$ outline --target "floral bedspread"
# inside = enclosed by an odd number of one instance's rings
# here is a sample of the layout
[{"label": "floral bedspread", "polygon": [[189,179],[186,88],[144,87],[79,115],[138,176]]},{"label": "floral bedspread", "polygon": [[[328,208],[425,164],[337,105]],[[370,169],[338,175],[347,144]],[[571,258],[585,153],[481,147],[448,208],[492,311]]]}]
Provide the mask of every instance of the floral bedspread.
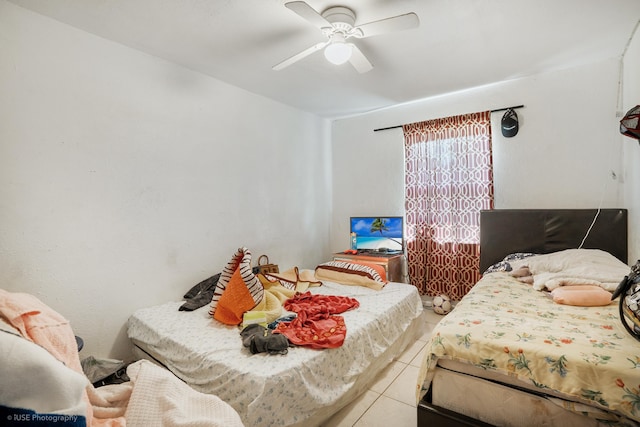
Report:
[{"label": "floral bedspread", "polygon": [[513,377],[529,383],[544,392],[552,389],[578,401],[640,421],[640,343],[628,334],[621,323],[618,311],[618,300],[605,307],[580,307],[555,304],[547,294],[517,280],[505,273],[500,272],[485,275],[453,310],[435,327],[422,365],[417,387],[417,396],[420,400],[429,388],[438,359],[442,358],[468,362],[478,367]]}]

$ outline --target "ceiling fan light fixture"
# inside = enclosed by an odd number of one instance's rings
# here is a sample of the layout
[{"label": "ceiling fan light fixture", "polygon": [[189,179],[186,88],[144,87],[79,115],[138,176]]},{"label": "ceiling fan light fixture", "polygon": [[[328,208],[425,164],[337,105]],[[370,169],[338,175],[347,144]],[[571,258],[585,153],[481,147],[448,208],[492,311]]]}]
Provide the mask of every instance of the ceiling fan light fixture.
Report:
[{"label": "ceiling fan light fixture", "polygon": [[326,59],[333,64],[338,65],[344,64],[346,62],[351,58],[352,52],[352,48],[351,44],[348,44],[341,41],[333,42],[325,48],[324,53]]},{"label": "ceiling fan light fixture", "polygon": [[303,0],[289,1],[285,0],[285,7],[289,9],[319,29],[328,40],[316,44],[288,58],[273,66],[273,70],[280,70],[320,50],[324,50],[324,54],[327,60],[333,64],[339,65],[348,62],[361,74],[370,71],[373,66],[356,44],[346,43],[347,39],[354,38],[359,39],[391,32],[416,28],[419,24],[418,16],[413,12],[381,19],[356,26],[356,14],[352,9],[342,6],[332,6],[320,13]]}]

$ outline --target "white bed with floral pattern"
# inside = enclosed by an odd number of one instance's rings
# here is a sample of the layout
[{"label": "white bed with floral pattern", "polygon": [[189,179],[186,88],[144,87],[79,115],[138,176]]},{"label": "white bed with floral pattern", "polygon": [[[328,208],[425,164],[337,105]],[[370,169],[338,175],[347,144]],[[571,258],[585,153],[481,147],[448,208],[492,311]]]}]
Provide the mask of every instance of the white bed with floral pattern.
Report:
[{"label": "white bed with floral pattern", "polygon": [[253,354],[243,345],[239,327],[225,325],[211,318],[206,306],[191,312],[178,311],[182,301],[170,302],[162,305],[138,310],[129,319],[128,334],[134,345],[138,356],[158,361],[193,388],[202,392],[216,395],[229,404],[238,412],[247,427],[272,426],[312,426],[320,424],[367,389],[378,373],[383,369],[423,332],[422,301],[415,286],[399,283],[388,283],[380,290],[359,286],[323,281],[323,286],[309,288],[313,294],[346,296],[357,299],[360,307],[342,313],[347,329],[346,340],[339,348],[317,349],[302,347],[290,347],[285,355],[261,353]]},{"label": "white bed with floral pattern", "polygon": [[[592,307],[567,305],[554,302],[544,284],[525,283],[507,272],[487,273],[443,320],[434,329],[423,362],[417,386],[418,401],[428,393],[434,404],[489,424],[500,425],[577,425],[637,425],[640,421],[640,343],[625,331],[620,319],[617,300],[608,305]],[[604,289],[619,281],[630,271],[627,265],[612,257],[612,279],[589,282],[601,284]],[[558,265],[566,266],[566,259],[551,267],[539,267],[533,277],[553,276],[554,284],[563,271]],[[576,263],[584,263],[587,270],[598,263],[592,256],[602,259],[602,253],[593,251]],[[513,268],[536,263],[534,257],[514,264]],[[540,256],[553,261],[567,254],[559,253]],[[600,273],[608,267],[598,266]]]}]

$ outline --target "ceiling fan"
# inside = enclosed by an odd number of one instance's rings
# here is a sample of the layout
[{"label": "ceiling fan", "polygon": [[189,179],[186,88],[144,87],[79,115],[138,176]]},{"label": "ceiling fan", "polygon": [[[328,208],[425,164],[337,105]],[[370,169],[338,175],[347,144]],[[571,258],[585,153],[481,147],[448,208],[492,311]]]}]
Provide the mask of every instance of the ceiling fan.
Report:
[{"label": "ceiling fan", "polygon": [[348,61],[360,74],[369,71],[374,67],[356,45],[346,41],[351,38],[363,38],[391,32],[419,27],[419,17],[414,13],[409,13],[354,26],[357,17],[351,9],[341,6],[331,7],[320,13],[315,10],[304,1],[285,2],[285,6],[321,30],[328,40],[316,44],[289,58],[273,66],[273,70],[280,70],[324,48],[325,58],[338,66]]}]

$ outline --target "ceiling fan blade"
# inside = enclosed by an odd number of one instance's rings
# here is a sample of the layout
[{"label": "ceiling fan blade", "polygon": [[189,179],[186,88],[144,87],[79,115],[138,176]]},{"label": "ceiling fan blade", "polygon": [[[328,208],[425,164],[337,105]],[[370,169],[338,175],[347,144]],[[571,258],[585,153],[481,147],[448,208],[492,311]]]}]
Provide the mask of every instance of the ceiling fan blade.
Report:
[{"label": "ceiling fan blade", "polygon": [[291,2],[285,3],[285,7],[289,8],[291,10],[320,29],[329,27],[330,28],[332,27],[331,23],[330,23],[319,13],[305,2],[303,1],[295,1]]},{"label": "ceiling fan blade", "polygon": [[355,44],[350,43],[352,50],[352,54],[349,61],[354,68],[360,73],[364,73],[370,71],[373,67],[372,65],[359,48]]},{"label": "ceiling fan blade", "polygon": [[390,32],[398,31],[415,28],[419,26],[419,17],[414,13],[409,13],[400,15],[368,23],[355,27],[353,32],[355,37],[361,38],[373,36]]},{"label": "ceiling fan blade", "polygon": [[328,41],[318,43],[287,59],[273,66],[272,69],[277,71],[281,70],[294,63],[300,60],[325,47],[330,42]]}]

